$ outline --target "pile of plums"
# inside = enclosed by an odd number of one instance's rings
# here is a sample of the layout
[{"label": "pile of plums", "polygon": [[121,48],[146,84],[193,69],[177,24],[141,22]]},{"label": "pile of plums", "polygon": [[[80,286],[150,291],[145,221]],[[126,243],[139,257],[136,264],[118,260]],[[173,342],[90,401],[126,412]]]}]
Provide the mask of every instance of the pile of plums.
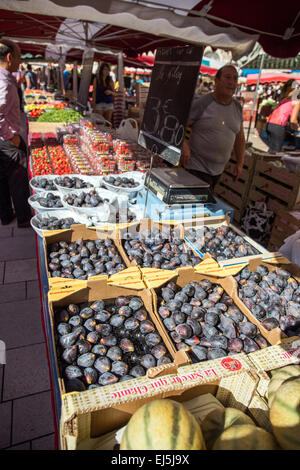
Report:
[{"label": "pile of plums", "polygon": [[90,190],[92,191],[86,192],[82,192],[79,194],[69,194],[65,196],[64,195],[64,200],[66,203],[75,207],[97,207],[101,205],[105,202],[109,202],[109,200],[105,198],[104,199],[99,195],[95,189]]},{"label": "pile of plums", "polygon": [[46,178],[41,178],[39,179],[33,179],[31,182],[32,185],[37,188],[43,189],[48,191],[54,191],[57,189],[53,181]]},{"label": "pile of plums", "polygon": [[70,217],[68,218],[59,218],[52,216],[54,217],[44,217],[41,215],[36,217],[35,221],[35,225],[40,229],[45,230],[53,230],[68,229],[74,224],[78,224],[79,222],[74,221],[74,219]]},{"label": "pile of plums", "polygon": [[253,314],[268,331],[278,327],[288,336],[300,335],[300,286],[296,279],[293,278],[289,272],[283,269],[277,268],[272,272],[264,265],[259,265],[255,272],[251,272],[249,268],[245,267],[235,278],[238,282],[239,288],[239,297]]},{"label": "pile of plums", "polygon": [[204,226],[198,229],[192,228],[186,229],[185,234],[189,241],[193,243],[196,249],[197,249],[203,253],[209,253],[212,257],[218,261],[258,254],[259,252],[232,229],[230,227],[222,225],[218,227],[212,227]]},{"label": "pile of plums", "polygon": [[83,241],[83,238],[73,242],[61,241],[50,245],[48,251],[48,266],[51,273],[51,277],[61,277],[65,278],[85,280],[89,277],[101,274],[106,274],[111,275],[119,272],[126,268],[126,267],[116,247],[111,239],[104,240],[100,239]]},{"label": "pile of plums", "polygon": [[201,258],[197,257],[184,241],[177,230],[159,230],[154,227],[152,231],[144,230],[134,234],[129,231],[123,234],[123,246],[130,261],[135,260],[138,265],[145,268],[148,267],[153,268],[174,270],[179,267],[188,266],[194,266],[201,262]]},{"label": "pile of plums", "polygon": [[83,181],[81,178],[77,177],[63,176],[64,177],[59,177],[55,180],[57,184],[66,188],[73,188],[75,189],[90,188],[94,186],[91,183]]},{"label": "pile of plums", "polygon": [[265,347],[269,345],[256,326],[247,319],[234,303],[232,298],[226,294],[221,286],[204,279],[198,282],[192,281],[182,288],[178,287],[172,280],[158,292],[158,312],[173,342],[178,350],[182,349],[188,352],[194,362],[204,361],[242,352],[250,353]]},{"label": "pile of plums", "polygon": [[60,197],[55,195],[52,193],[47,193],[46,197],[38,196],[35,197],[35,201],[37,201],[41,207],[48,208],[59,208],[63,207],[63,205]]},{"label": "pile of plums", "polygon": [[121,296],[112,301],[97,300],[93,302],[78,305],[72,304],[55,312],[56,345],[61,372],[61,376],[65,378],[66,389],[68,392],[90,389],[132,379],[146,374],[147,369],[155,366],[172,362],[171,358],[146,310],[140,297]]},{"label": "pile of plums", "polygon": [[116,177],[112,176],[104,176],[103,180],[111,185],[122,188],[134,188],[139,186],[139,183],[137,182],[132,178],[123,177],[117,176]]}]

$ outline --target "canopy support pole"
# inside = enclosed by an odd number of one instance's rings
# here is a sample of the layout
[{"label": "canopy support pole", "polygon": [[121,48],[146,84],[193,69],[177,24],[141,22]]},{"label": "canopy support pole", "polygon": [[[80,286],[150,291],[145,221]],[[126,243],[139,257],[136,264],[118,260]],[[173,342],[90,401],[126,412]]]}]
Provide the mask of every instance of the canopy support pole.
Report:
[{"label": "canopy support pole", "polygon": [[87,106],[89,94],[89,90],[91,82],[92,71],[93,67],[94,55],[94,51],[90,48],[86,48],[83,54],[82,63],[83,67],[82,68],[80,84],[80,88],[79,90],[77,104],[81,106],[85,110]]},{"label": "canopy support pole", "polygon": [[73,101],[75,102],[77,101],[78,91],[78,82],[77,77],[78,79],[77,72],[77,68],[78,62],[76,61],[74,61],[73,68],[73,77],[72,75],[73,81],[73,91],[72,95],[73,97]]},{"label": "canopy support pole", "polygon": [[256,85],[255,94],[251,111],[251,113],[248,130],[246,142],[248,142],[249,138],[252,121],[256,105],[257,98],[259,85],[260,83],[260,79],[263,65],[265,54],[266,53],[263,53],[261,59],[259,73]]}]

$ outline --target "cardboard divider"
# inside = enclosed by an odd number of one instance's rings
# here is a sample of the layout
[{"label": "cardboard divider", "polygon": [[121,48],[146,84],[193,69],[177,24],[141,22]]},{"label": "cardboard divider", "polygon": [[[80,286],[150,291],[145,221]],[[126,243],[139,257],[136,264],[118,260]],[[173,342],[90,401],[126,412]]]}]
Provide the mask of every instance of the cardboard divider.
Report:
[{"label": "cardboard divider", "polygon": [[[88,228],[83,224],[77,224],[79,225],[74,225],[68,230],[60,231],[56,231],[56,234],[49,231],[43,234],[43,245],[47,275],[50,289],[65,289],[65,286],[69,287],[74,286],[80,287],[82,280],[59,277],[52,277],[48,267],[48,249],[50,245],[61,241],[74,242],[81,238],[85,241],[93,241],[100,238],[104,240],[108,239],[112,239],[115,247],[117,248],[126,267],[126,264],[120,251],[120,245],[115,228],[109,229],[104,227],[98,228],[95,230]],[[119,274],[122,276],[128,276],[128,272],[124,274],[124,270],[114,275],[114,281]],[[103,274],[100,274],[92,278],[102,279]],[[137,277],[134,274],[133,277]]]}]

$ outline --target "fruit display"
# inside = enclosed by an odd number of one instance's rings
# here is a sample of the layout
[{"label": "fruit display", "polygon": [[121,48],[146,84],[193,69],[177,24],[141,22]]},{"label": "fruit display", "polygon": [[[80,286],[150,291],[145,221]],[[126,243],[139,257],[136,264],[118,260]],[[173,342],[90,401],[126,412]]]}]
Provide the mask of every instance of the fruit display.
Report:
[{"label": "fruit display", "polygon": [[122,436],[120,450],[205,450],[205,444],[200,426],[194,416],[181,403],[168,399],[161,399],[152,401],[142,406],[133,414],[128,423]]},{"label": "fruit display", "polygon": [[57,145],[52,145],[54,146],[47,146],[48,150],[49,156],[51,160],[53,168],[55,174],[60,175],[64,174],[73,173],[69,158],[66,155],[61,146]]},{"label": "fruit display", "polygon": [[278,388],[271,402],[269,415],[272,426],[273,432],[281,448],[288,450],[300,450],[300,375],[285,380]]},{"label": "fruit display", "polygon": [[54,312],[56,341],[57,354],[62,376],[65,380],[66,391],[78,391],[112,384],[143,376],[149,368],[173,362],[145,308],[141,298],[132,296],[121,296],[111,301],[98,300],[82,304],[71,304]]},{"label": "fruit display", "polygon": [[56,177],[55,181],[58,185],[68,189],[71,188],[77,189],[88,188],[92,188],[93,186],[92,184],[83,180],[79,177],[63,176],[65,177],[57,178]]},{"label": "fruit display", "polygon": [[243,424],[241,425],[231,426],[223,432],[215,442],[211,450],[279,450],[279,447],[273,435],[262,428],[248,424]]},{"label": "fruit display", "polygon": [[37,215],[34,220],[35,224],[36,227],[42,230],[53,230],[68,229],[74,224],[78,223],[80,222],[76,222],[72,217],[58,219],[60,218],[54,216],[52,217],[44,217],[41,215]]},{"label": "fruit display", "polygon": [[198,282],[191,281],[181,289],[172,281],[158,291],[157,297],[158,299],[157,310],[170,337],[177,349],[187,351],[193,362],[204,361],[242,352],[247,354],[268,346],[268,342],[260,333],[259,329],[245,317],[241,311],[235,306],[232,298],[228,296],[222,287],[217,284],[213,284],[208,280],[204,279]]},{"label": "fruit display", "polygon": [[113,176],[104,176],[103,180],[110,185],[120,188],[135,188],[139,186],[140,184],[132,178]]},{"label": "fruit display", "polygon": [[289,337],[300,334],[300,286],[296,279],[294,279],[288,271],[280,268],[271,271],[264,265],[259,265],[254,273],[247,266],[235,276],[239,287],[238,292],[240,298],[253,315],[259,320],[264,328],[271,330],[278,327]]},{"label": "fruit display", "polygon": [[197,256],[194,253],[180,236],[178,230],[161,230],[154,228],[151,231],[143,230],[136,234],[129,232],[125,232],[122,236],[123,247],[130,261],[134,261],[138,265],[144,268],[173,269],[184,266],[194,266],[201,262],[201,259]]},{"label": "fruit display", "polygon": [[285,381],[294,377],[300,377],[300,365],[290,365],[292,366],[287,366],[270,372],[272,376],[268,386],[267,396],[269,408],[271,406],[276,393],[279,388]]},{"label": "fruit display", "polygon": [[99,207],[105,203],[109,203],[111,201],[107,198],[103,198],[98,194],[96,189],[95,188],[87,192],[83,191],[77,194],[73,193],[69,193],[69,194],[64,196],[64,200],[68,205],[76,207]]},{"label": "fruit display", "polygon": [[195,248],[203,253],[203,254],[208,253],[218,262],[226,259],[236,258],[258,254],[258,250],[252,246],[246,241],[239,234],[229,227],[225,225],[222,225],[218,227],[214,227],[204,226],[198,229],[191,228],[187,228],[185,234],[189,241],[193,244]]},{"label": "fruit display", "polygon": [[50,179],[45,177],[43,178],[33,178],[30,182],[30,183],[32,186],[34,188],[47,191],[56,191],[57,188],[56,187],[52,179]]},{"label": "fruit display", "polygon": [[37,119],[37,122],[78,122],[81,116],[82,115],[78,112],[71,109],[54,109],[52,110],[48,110],[47,112],[43,112]]},{"label": "fruit display", "polygon": [[44,195],[46,196],[31,196],[29,199],[29,203],[33,203],[35,207],[37,203],[40,207],[45,208],[51,209],[58,208],[62,208],[63,206],[60,196],[56,195],[52,193],[48,193]]},{"label": "fruit display", "polygon": [[126,267],[117,249],[112,240],[108,239],[107,240],[97,239],[93,241],[79,239],[75,242],[71,242],[61,241],[50,245],[48,251],[48,266],[51,273],[51,277],[61,277],[65,278],[86,280],[88,277],[100,274],[106,274],[111,275],[119,272],[126,268]]},{"label": "fruit display", "polygon": [[215,442],[224,431],[232,426],[240,425],[244,425],[246,424],[255,426],[255,424],[251,418],[243,412],[235,408],[228,407],[222,409],[218,408],[209,413],[201,424],[201,429],[208,449],[212,448]]},{"label": "fruit display", "polygon": [[31,163],[32,161],[31,167],[33,176],[45,175],[49,174],[53,174],[53,168],[50,161],[47,151],[47,147],[43,147],[39,148],[33,148],[31,151]]}]

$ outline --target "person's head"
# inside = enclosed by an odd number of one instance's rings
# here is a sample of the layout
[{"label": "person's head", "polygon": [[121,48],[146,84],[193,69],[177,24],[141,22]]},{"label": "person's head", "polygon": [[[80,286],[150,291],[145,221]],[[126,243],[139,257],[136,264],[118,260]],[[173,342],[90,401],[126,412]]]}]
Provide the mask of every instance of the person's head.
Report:
[{"label": "person's head", "polygon": [[21,54],[19,46],[15,43],[9,40],[5,39],[0,39],[0,67],[4,68],[10,72],[14,72],[18,71],[18,69],[20,62],[20,58]]},{"label": "person's head", "polygon": [[238,82],[238,73],[235,67],[231,65],[225,65],[219,69],[215,77],[215,89],[216,93],[227,97],[231,97],[234,95]]},{"label": "person's head", "polygon": [[107,84],[110,78],[110,69],[109,64],[105,63],[101,63],[100,67],[99,68],[98,76],[99,78],[100,84]]},{"label": "person's head", "polygon": [[281,91],[280,98],[282,99],[286,98],[291,97],[298,94],[298,85],[297,81],[293,79],[289,79],[283,86]]},{"label": "person's head", "polygon": [[28,71],[32,71],[32,67],[31,64],[27,64],[27,69]]}]

